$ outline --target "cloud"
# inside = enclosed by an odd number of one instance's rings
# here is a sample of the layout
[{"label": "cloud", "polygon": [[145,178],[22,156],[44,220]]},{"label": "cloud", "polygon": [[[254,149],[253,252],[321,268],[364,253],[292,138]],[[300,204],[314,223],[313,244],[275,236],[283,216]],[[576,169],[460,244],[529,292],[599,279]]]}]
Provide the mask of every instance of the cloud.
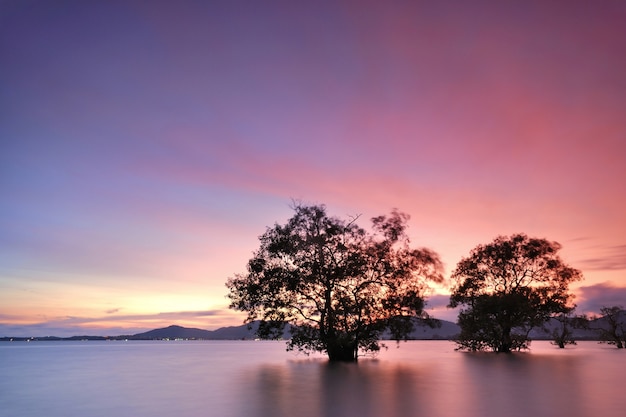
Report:
[{"label": "cloud", "polygon": [[450,295],[446,295],[436,294],[438,295],[433,295],[428,297],[427,300],[427,308],[432,309],[430,308],[435,309],[446,308],[449,303],[450,299]]},{"label": "cloud", "polygon": [[[227,314],[229,310],[215,309],[217,310],[193,311],[163,312],[152,314],[140,314],[118,315],[92,318],[86,317],[76,317],[68,316],[60,322],[76,324],[106,322],[113,320],[118,321],[142,321],[165,320],[179,320],[200,319]],[[108,314],[113,314],[122,309],[119,308],[107,311]]]},{"label": "cloud", "polygon": [[437,294],[438,295],[433,295],[427,298],[427,302],[425,310],[431,316],[437,319],[446,320],[453,322],[456,322],[458,317],[459,307],[453,309],[446,307],[449,303],[450,297],[449,295],[445,295]]},{"label": "cloud", "polygon": [[577,309],[583,313],[598,313],[602,307],[609,306],[620,305],[626,307],[626,287],[619,287],[610,282],[601,283],[589,286],[584,286],[579,288],[578,299],[579,300]]},{"label": "cloud", "polygon": [[591,258],[587,258],[580,261],[578,263],[583,270],[626,270],[626,245],[615,245],[613,246],[609,246],[601,250],[602,255]]}]

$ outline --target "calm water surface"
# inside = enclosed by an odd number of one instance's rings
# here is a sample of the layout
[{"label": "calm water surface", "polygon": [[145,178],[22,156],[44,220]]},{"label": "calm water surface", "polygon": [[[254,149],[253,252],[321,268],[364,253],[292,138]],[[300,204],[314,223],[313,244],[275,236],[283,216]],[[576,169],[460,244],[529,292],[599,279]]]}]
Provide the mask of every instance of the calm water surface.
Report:
[{"label": "calm water surface", "polygon": [[361,358],[358,364],[329,365],[323,357],[308,357],[284,351],[285,342],[216,341],[110,342],[0,342],[0,416],[97,417],[101,416],[158,417],[165,416],[188,417],[212,416],[271,417],[399,416],[509,417],[524,416],[621,417],[626,415],[626,392],[625,388],[626,352],[593,342],[581,342],[577,346],[560,351],[546,342],[533,342],[531,352],[511,355],[455,353],[453,343],[442,341],[420,341],[401,343],[399,350],[393,342],[375,358]]}]

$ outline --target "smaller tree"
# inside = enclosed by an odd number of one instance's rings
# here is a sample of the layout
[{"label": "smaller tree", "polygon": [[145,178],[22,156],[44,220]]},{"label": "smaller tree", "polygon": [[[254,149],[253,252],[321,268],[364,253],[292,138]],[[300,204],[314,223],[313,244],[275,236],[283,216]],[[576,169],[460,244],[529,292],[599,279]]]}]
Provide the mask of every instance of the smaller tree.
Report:
[{"label": "smaller tree", "polygon": [[574,338],[574,329],[588,328],[588,319],[584,316],[573,316],[568,313],[561,313],[554,317],[555,321],[558,323],[551,333],[553,339],[551,343],[561,348],[565,348],[566,345],[575,345],[577,344]]},{"label": "smaller tree", "polygon": [[456,283],[452,290],[449,307],[462,306],[458,320],[461,331],[457,341],[459,349],[476,350],[490,349],[497,352],[508,352],[527,348],[530,340],[528,335],[531,329],[542,325],[552,316],[571,312],[574,308],[570,303],[572,296],[568,290],[569,283],[582,278],[581,272],[566,265],[558,255],[560,244],[543,239],[530,238],[522,233],[507,237],[499,236],[490,244],[480,245],[473,249],[469,257],[461,260],[452,275]]},{"label": "smaller tree", "polygon": [[604,320],[604,326],[600,327],[595,327],[594,329],[600,331],[600,343],[604,343],[614,345],[619,349],[626,348],[626,312],[622,306],[617,306],[605,307],[607,306],[601,308],[601,313]]}]

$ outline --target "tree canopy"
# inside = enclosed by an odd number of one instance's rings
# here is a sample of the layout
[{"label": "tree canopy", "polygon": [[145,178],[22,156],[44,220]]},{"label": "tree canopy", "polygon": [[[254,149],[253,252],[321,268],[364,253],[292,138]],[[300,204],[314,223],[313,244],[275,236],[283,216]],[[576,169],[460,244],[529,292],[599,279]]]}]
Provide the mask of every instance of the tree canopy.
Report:
[{"label": "tree canopy", "polygon": [[523,234],[516,234],[509,237],[501,236],[488,244],[478,246],[470,252],[470,256],[461,260],[451,275],[456,282],[450,298],[450,307],[462,306],[458,320],[461,332],[457,341],[459,349],[476,350],[490,349],[499,352],[507,352],[527,348],[529,343],[528,334],[533,327],[540,326],[553,315],[572,312],[574,306],[570,303],[573,297],[568,290],[569,284],[582,278],[581,272],[565,264],[558,255],[561,245],[544,239],[531,238]]},{"label": "tree canopy", "polygon": [[406,231],[409,216],[396,210],[389,214],[373,218],[371,230],[365,230],[356,224],[357,217],[345,220],[327,215],[324,205],[294,205],[294,215],[284,225],[276,224],[260,236],[260,247],[248,262],[246,273],[236,275],[228,280],[230,307],[248,313],[247,323],[260,319],[259,336],[267,339],[281,335],[286,323],[290,323],[292,335],[287,347],[306,352],[317,351],[326,353],[331,361],[355,361],[360,351],[369,352],[380,350],[380,337],[384,331],[389,331],[393,339],[399,340],[407,337],[414,328],[416,317],[427,318],[424,308],[428,281],[443,282],[442,265],[438,255],[428,248],[412,249]]}]

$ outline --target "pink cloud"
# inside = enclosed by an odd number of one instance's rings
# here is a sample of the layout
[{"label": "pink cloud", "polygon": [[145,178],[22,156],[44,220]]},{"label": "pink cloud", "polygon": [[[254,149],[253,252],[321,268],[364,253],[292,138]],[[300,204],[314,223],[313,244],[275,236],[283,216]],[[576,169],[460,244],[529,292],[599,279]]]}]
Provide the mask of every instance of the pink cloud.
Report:
[{"label": "pink cloud", "polygon": [[583,268],[590,270],[626,270],[626,245],[622,244],[623,245],[618,245],[606,247],[594,248],[595,257],[591,258],[585,258],[577,262]]}]

